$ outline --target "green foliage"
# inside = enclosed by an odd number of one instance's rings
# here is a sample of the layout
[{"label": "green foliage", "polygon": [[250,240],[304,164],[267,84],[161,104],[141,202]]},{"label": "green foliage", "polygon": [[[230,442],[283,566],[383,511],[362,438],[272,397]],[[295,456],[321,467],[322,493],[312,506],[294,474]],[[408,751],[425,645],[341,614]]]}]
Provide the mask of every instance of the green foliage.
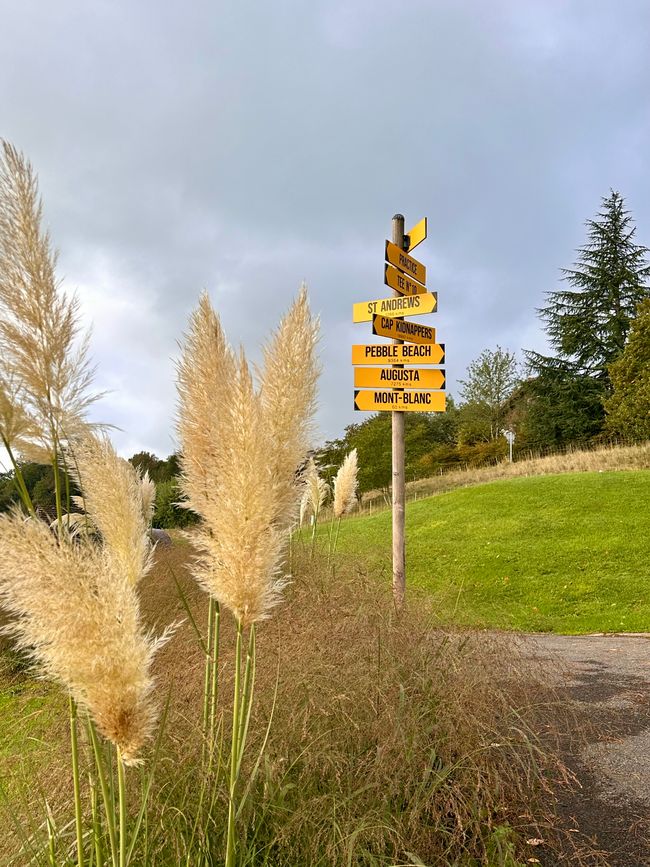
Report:
[{"label": "green foliage", "polygon": [[174,453],[164,460],[160,459],[155,455],[149,452],[143,451],[133,455],[129,460],[142,473],[147,472],[152,480],[157,484],[161,482],[168,481],[179,474],[180,468],[178,456]]},{"label": "green foliage", "polygon": [[547,356],[530,351],[526,353],[534,382],[529,385],[528,394],[531,415],[527,423],[529,437],[539,440],[540,445],[562,444],[594,436],[602,430],[605,412],[599,407],[611,391],[610,367],[622,353],[638,304],[650,295],[647,284],[650,273],[646,258],[649,249],[634,242],[635,228],[620,193],[613,191],[603,201],[601,210],[595,219],[587,221],[588,236],[586,244],[578,250],[578,258],[575,267],[561,270],[568,288],[548,293],[548,302],[539,312],[555,355]]},{"label": "green foliage", "polygon": [[[41,509],[48,514],[53,516],[56,510],[55,503],[55,496],[54,473],[51,466],[33,463],[25,463],[20,466],[29,494],[35,507]],[[11,506],[20,502],[20,497],[14,483],[14,474],[12,470],[0,476],[0,512],[7,511]],[[77,490],[73,485],[71,493],[76,494]]]},{"label": "green foliage", "polygon": [[176,479],[172,478],[161,482],[157,484],[153,526],[162,529],[189,527],[199,521],[195,513],[178,505],[181,495]]},{"label": "green foliage", "polygon": [[572,443],[585,443],[597,436],[602,429],[604,414],[602,402],[603,390],[601,382],[589,376],[580,376],[566,370],[550,368],[524,383],[518,397],[519,421],[516,427],[519,446],[532,448],[563,447]]},{"label": "green foliage", "polygon": [[541,371],[560,366],[578,375],[589,375],[609,383],[609,367],[623,351],[631,323],[635,317],[637,305],[649,295],[647,281],[650,276],[650,265],[646,264],[647,247],[634,243],[636,229],[619,193],[611,190],[610,196],[603,198],[602,208],[596,219],[587,220],[588,242],[578,250],[578,261],[572,269],[562,269],[563,278],[570,288],[548,293],[548,303],[539,311],[556,356],[548,358],[532,352],[528,354],[534,369]]},{"label": "green foliage", "polygon": [[[360,493],[372,490],[389,488],[391,481],[391,413],[379,413],[358,424],[348,426],[342,439],[327,442],[315,455],[316,461],[327,481],[331,483],[333,477],[344,458],[353,448],[357,448],[359,469],[358,477]],[[433,464],[426,458],[438,448],[448,449],[454,446],[457,428],[457,412],[452,397],[447,398],[447,413],[407,413],[405,420],[405,441],[406,479],[412,480],[427,474]]]},{"label": "green foliage", "polygon": [[[566,474],[501,481],[458,490],[410,503],[406,511],[407,553],[407,584],[430,593],[442,623],[524,630],[575,633],[650,630],[650,603],[647,592],[647,567],[648,557],[647,516],[650,512],[650,489],[647,470]],[[390,509],[372,516],[352,517],[341,523],[338,551],[359,557],[368,569],[382,568],[390,575]]]},{"label": "green foliage", "polygon": [[467,380],[461,380],[461,396],[464,402],[460,409],[460,418],[459,441],[469,443],[499,439],[504,422],[504,405],[519,382],[518,367],[515,354],[502,349],[498,345],[494,351],[486,349],[467,368]]},{"label": "green foliage", "polygon": [[610,374],[613,387],[613,394],[605,404],[607,415],[606,428],[609,433],[635,439],[650,438],[650,299],[639,305],[638,317],[632,324],[628,342],[620,358],[610,366]]}]

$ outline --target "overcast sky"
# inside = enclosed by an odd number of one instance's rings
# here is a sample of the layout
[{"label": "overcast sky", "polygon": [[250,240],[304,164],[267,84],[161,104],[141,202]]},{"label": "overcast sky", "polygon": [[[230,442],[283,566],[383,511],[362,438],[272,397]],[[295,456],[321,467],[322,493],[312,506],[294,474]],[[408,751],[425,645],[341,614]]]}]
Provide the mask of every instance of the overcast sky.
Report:
[{"label": "overcast sky", "polygon": [[404,212],[408,226],[427,215],[430,236],[415,254],[427,266],[429,289],[439,292],[439,313],[426,318],[446,344],[449,391],[483,348],[543,348],[544,340],[535,311],[585,239],[584,221],[595,214],[610,188],[620,190],[637,223],[639,241],[650,246],[650,4],[645,0],[409,0],[280,0],[224,2],[166,0],[0,0],[0,133],[28,155],[39,174],[47,222],[60,253],[60,274],[80,297],[84,320],[93,325],[92,354],[98,365],[98,386],[111,391],[97,410],[98,417],[123,429],[114,438],[125,456],[143,448],[164,456],[173,451],[175,345],[201,289],[207,287],[233,344],[242,343],[253,358],[268,328],[274,326],[304,278],[323,323],[320,437],[340,436],[345,425],[367,417],[354,410],[350,344],[371,341],[370,326],[351,324],[351,303],[390,295],[383,285],[383,246],[394,212]]}]

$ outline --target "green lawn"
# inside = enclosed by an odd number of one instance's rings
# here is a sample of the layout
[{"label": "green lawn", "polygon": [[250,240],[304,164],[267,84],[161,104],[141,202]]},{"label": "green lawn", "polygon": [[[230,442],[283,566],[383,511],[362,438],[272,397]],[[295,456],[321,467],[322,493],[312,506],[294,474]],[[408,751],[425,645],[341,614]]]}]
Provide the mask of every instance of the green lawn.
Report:
[{"label": "green lawn", "polygon": [[[506,480],[450,492],[407,505],[406,519],[407,539],[407,585],[425,589],[435,599],[435,606],[443,622],[506,629],[576,633],[604,631],[650,631],[650,472],[646,471],[567,474]],[[371,517],[350,518],[341,523],[338,551],[358,555],[389,580],[390,568],[391,513],[386,511]]]}]

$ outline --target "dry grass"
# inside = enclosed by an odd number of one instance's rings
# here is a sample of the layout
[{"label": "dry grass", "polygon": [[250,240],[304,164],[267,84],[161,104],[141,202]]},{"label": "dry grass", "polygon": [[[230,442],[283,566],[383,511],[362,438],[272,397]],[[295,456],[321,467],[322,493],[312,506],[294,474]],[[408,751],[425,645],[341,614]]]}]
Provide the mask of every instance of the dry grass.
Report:
[{"label": "dry grass", "polygon": [[[258,631],[257,697],[248,773],[260,749],[268,719],[273,716],[270,736],[246,815],[247,865],[395,865],[408,863],[408,851],[429,865],[516,864],[496,851],[513,852],[526,838],[543,837],[552,846],[564,845],[554,828],[552,783],[568,786],[568,776],[548,743],[549,725],[560,712],[539,671],[519,654],[514,640],[467,632],[444,632],[434,628],[421,599],[396,619],[389,592],[358,567],[333,578],[322,560],[314,562],[301,550],[294,551],[294,582],[275,618]],[[188,623],[156,661],[162,685],[173,683],[174,772],[185,767],[190,781],[195,773],[204,659]],[[171,565],[200,623],[207,617],[206,605],[187,571],[188,551],[172,548],[145,581],[144,598],[156,619],[167,622],[181,609],[166,572]],[[225,706],[231,694],[233,629],[224,622],[220,683]],[[582,861],[567,843],[566,863]],[[184,813],[191,817],[192,806],[186,803]],[[546,732],[545,746],[537,733]]]},{"label": "dry grass", "polygon": [[[272,717],[270,734],[239,829],[243,842],[240,864],[274,867],[339,867],[343,865],[408,865],[410,852],[427,865],[517,865],[513,854],[541,856],[524,844],[531,836],[545,839],[543,864],[553,849],[567,845],[561,863],[602,863],[579,855],[554,829],[552,786],[568,785],[562,764],[540,735],[558,715],[540,672],[521,656],[512,640],[468,632],[443,632],[434,628],[420,599],[396,619],[389,592],[372,576],[353,566],[333,578],[323,561],[310,561],[307,552],[293,551],[294,580],[276,617],[258,629],[259,660],[254,718],[244,778],[251,772],[261,749],[268,720]],[[195,810],[201,736],[200,708],[203,689],[204,659],[191,624],[187,621],[153,662],[162,695],[171,690],[172,701],[150,820],[151,865],[182,864]],[[141,584],[144,614],[152,628],[169,622],[183,610],[171,572],[184,590],[199,625],[207,618],[207,601],[190,574],[191,547],[175,547],[157,552],[157,563]],[[232,693],[234,626],[225,621],[220,664],[220,707],[228,707]],[[227,808],[227,792],[223,792],[214,807],[213,847],[218,854]],[[48,763],[46,788],[65,789],[67,769]],[[221,715],[219,730],[227,741],[228,712]],[[65,755],[65,731],[47,731],[47,738],[60,738]]]},{"label": "dry grass", "polygon": [[[407,483],[407,499],[413,500],[461,488],[509,478],[566,473],[650,469],[650,441],[641,444],[629,445],[611,445],[590,449],[569,449],[562,453],[519,460],[512,463],[505,461],[492,466],[455,470],[436,476]],[[362,511],[374,511],[389,504],[385,492],[371,491],[363,495]]]}]

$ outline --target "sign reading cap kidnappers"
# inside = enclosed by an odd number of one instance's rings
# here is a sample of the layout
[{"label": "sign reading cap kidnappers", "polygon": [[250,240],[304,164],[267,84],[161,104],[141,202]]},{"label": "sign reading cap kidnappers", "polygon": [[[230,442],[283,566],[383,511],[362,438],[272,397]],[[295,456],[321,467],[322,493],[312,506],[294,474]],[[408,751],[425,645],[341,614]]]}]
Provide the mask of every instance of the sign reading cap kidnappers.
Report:
[{"label": "sign reading cap kidnappers", "polygon": [[399,318],[379,315],[372,315],[372,326],[373,334],[380,336],[421,344],[435,344],[435,331],[432,327]]}]

